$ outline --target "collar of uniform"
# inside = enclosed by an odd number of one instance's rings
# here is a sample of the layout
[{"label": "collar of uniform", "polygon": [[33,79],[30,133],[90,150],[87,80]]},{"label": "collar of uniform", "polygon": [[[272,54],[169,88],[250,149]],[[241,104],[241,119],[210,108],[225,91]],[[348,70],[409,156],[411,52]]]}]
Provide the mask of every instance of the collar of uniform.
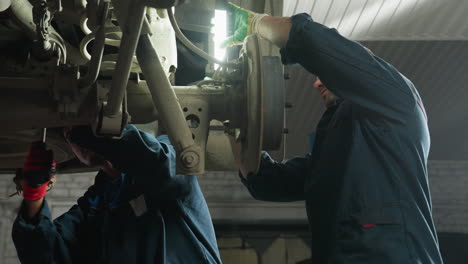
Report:
[{"label": "collar of uniform", "polygon": [[345,99],[339,98],[335,100],[334,104],[333,104],[329,107],[335,107],[340,105],[344,100]]}]

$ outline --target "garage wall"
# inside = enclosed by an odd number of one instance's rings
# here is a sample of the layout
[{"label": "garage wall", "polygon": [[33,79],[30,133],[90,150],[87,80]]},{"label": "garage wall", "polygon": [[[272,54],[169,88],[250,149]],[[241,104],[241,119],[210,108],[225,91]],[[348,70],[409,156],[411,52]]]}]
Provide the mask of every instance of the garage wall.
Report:
[{"label": "garage wall", "polygon": [[430,187],[432,195],[434,220],[438,232],[461,233],[468,234],[468,161],[431,161],[429,166],[430,180]]},{"label": "garage wall", "polygon": [[[436,225],[438,231],[448,233],[461,233],[468,234],[468,168],[468,161],[431,161],[429,166],[430,180],[433,202],[433,212]],[[245,263],[250,264],[262,263],[297,263],[309,257],[307,243],[300,237],[289,234],[252,234],[246,233],[225,235],[224,233],[218,238],[221,254],[225,263]],[[0,175],[0,264],[6,264],[19,263],[16,257],[16,253],[11,238],[11,227],[21,201],[19,197],[4,199],[8,194],[14,193],[14,186],[11,180],[14,175]],[[92,184],[95,173],[87,173],[83,174],[70,174],[60,175],[59,180],[48,198],[54,216],[58,216],[64,212],[75,202],[76,198],[82,195],[88,186]],[[246,203],[252,202],[239,182],[234,173],[217,172],[208,174],[205,178],[200,177],[200,183],[206,194],[208,202],[211,206],[215,222],[220,213],[215,205],[219,202],[219,198],[222,193],[230,193],[230,200],[239,199]],[[286,208],[281,208],[277,210],[278,215],[284,214]],[[238,201],[230,201],[238,204]],[[225,204],[230,202],[226,199]],[[225,183],[220,185],[220,181]]]}]

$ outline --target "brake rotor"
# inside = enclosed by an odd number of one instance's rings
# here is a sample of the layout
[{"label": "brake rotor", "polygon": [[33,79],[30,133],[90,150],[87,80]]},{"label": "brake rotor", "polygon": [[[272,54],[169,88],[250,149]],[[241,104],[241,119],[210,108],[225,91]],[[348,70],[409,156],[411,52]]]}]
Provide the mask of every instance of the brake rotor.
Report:
[{"label": "brake rotor", "polygon": [[282,143],[283,137],[284,119],[284,87],[283,68],[279,56],[262,56],[260,45],[261,40],[255,35],[251,35],[245,40],[243,48],[241,52],[241,58],[244,63],[244,71],[246,80],[245,107],[245,121],[242,122],[240,139],[241,147],[241,162],[243,167],[249,172],[257,173],[259,167],[261,150],[265,151],[278,150],[284,146]]}]

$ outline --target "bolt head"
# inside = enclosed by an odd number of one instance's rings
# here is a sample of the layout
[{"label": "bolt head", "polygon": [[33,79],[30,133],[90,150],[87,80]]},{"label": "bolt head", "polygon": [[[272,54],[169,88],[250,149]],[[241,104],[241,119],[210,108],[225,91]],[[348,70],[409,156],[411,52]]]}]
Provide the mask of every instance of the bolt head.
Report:
[{"label": "bolt head", "polygon": [[189,164],[190,164],[194,161],[194,157],[192,156],[185,156],[184,159],[184,163]]}]

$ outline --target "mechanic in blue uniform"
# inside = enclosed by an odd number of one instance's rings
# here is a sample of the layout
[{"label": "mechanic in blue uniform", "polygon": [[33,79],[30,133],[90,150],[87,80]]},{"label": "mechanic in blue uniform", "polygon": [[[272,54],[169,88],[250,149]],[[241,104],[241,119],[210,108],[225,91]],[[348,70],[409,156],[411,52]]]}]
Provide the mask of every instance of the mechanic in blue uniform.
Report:
[{"label": "mechanic in blue uniform", "polygon": [[[101,169],[95,178],[95,182],[69,211],[52,221],[50,210],[44,197],[45,193],[37,190],[49,182],[51,177],[44,177],[44,172],[50,168],[50,158],[43,158],[47,155],[44,147],[32,149],[23,172],[24,200],[14,225],[12,233],[19,259],[23,263],[158,263],[221,263],[214,230],[206,202],[198,184],[196,176],[188,175],[176,175],[175,151],[167,136],[154,137],[147,133],[140,131],[133,125],[127,125],[123,132],[123,138],[116,140],[94,137],[89,127],[76,127],[66,133],[71,148],[80,161],[89,166],[99,166]],[[28,186],[28,182],[34,182],[33,186]],[[36,183],[42,181],[42,185]]]},{"label": "mechanic in blue uniform", "polygon": [[[260,169],[255,174],[240,167],[242,181],[255,199],[279,202],[305,201],[312,239],[312,263],[352,264],[356,263],[395,264],[423,264],[442,263],[436,231],[433,222],[427,167],[430,142],[426,112],[414,84],[389,64],[358,43],[345,38],[336,31],[313,21],[309,15],[301,14],[290,17],[274,17],[257,14],[234,6],[236,34],[229,40],[231,44],[240,41],[249,33],[255,33],[279,46],[284,64],[298,63],[311,73],[319,77],[313,85],[319,91],[325,102],[327,108],[318,125],[316,138],[312,152],[303,157],[294,158],[282,163],[272,160],[266,152],[262,153]],[[235,156],[239,160],[239,145],[230,137]]]}]

